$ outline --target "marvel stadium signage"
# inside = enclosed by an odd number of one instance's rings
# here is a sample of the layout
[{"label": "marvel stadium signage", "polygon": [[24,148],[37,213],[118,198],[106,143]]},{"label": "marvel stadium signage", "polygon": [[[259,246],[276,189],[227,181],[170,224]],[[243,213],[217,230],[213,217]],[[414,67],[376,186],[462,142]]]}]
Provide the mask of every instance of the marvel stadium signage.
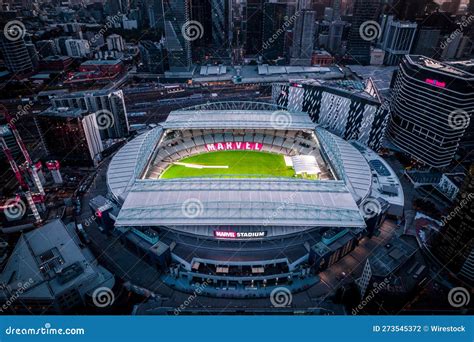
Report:
[{"label": "marvel stadium signage", "polygon": [[262,149],[262,144],[254,142],[224,142],[222,143],[218,143],[206,144],[207,151],[215,151],[236,150],[246,150],[261,151]]},{"label": "marvel stadium signage", "polygon": [[267,236],[267,231],[247,232],[223,231],[220,231],[216,230],[213,235],[217,238],[228,239],[244,239],[261,238]]}]

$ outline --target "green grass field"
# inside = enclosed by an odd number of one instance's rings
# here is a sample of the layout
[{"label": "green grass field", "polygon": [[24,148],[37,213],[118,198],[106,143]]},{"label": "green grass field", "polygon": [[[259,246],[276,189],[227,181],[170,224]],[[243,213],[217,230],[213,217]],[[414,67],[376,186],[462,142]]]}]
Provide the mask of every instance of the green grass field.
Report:
[{"label": "green grass field", "polygon": [[218,152],[211,152],[193,156],[178,161],[184,163],[211,166],[228,166],[228,168],[217,168],[213,169],[207,168],[200,169],[187,167],[182,165],[172,165],[164,171],[160,178],[164,179],[194,177],[219,177],[240,178],[249,177],[253,178],[280,177],[294,177],[294,169],[286,166],[283,155],[274,154],[265,152],[249,151],[220,151]]}]

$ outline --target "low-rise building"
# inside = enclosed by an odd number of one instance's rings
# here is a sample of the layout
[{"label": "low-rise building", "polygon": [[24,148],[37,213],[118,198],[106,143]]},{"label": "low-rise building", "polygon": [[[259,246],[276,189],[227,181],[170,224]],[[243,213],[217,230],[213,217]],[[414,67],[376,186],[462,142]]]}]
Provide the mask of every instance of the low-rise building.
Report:
[{"label": "low-rise building", "polygon": [[0,276],[0,300],[2,312],[31,314],[58,313],[66,313],[75,308],[86,305],[91,302],[94,291],[100,287],[105,287],[112,290],[115,282],[113,275],[104,268],[96,263],[94,257],[88,249],[83,247],[74,229],[74,224],[66,226],[61,220],[53,220],[42,226],[21,235]]}]

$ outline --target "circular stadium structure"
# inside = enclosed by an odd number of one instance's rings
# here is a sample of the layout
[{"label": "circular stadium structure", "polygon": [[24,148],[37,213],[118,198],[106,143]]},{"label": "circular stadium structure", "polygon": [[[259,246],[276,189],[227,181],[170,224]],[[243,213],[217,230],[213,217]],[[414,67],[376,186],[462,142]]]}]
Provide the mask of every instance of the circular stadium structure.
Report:
[{"label": "circular stadium structure", "polygon": [[194,291],[198,286],[209,295],[236,297],[253,297],[268,296],[275,287],[285,286],[291,291],[301,291],[318,281],[317,274],[336,262],[355,248],[360,238],[374,233],[386,215],[401,216],[403,208],[403,193],[396,175],[386,162],[374,152],[358,143],[346,141],[313,123],[306,113],[293,111],[271,104],[251,102],[216,102],[173,111],[164,123],[130,141],[112,159],[107,174],[109,196],[115,204],[95,207],[102,217],[106,214],[110,217],[109,226],[130,248],[161,270],[166,284],[183,291]]}]

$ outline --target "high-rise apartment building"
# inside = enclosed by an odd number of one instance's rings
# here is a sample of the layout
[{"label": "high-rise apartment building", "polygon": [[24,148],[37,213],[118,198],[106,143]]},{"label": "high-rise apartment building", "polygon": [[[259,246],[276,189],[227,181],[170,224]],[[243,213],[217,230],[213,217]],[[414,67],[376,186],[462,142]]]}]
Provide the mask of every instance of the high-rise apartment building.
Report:
[{"label": "high-rise apartment building", "polygon": [[87,91],[71,93],[52,99],[53,106],[56,108],[65,107],[78,108],[88,112],[97,114],[97,121],[102,139],[114,139],[126,137],[129,133],[129,127],[123,93],[122,90],[99,90],[95,91]]},{"label": "high-rise apartment building", "polygon": [[441,168],[449,166],[458,148],[459,143],[469,126],[470,117],[474,108],[474,75],[441,62],[420,55],[407,55],[403,59],[394,82],[391,105],[391,120],[388,131],[391,141],[402,150],[418,160],[432,167]]},{"label": "high-rise apartment building", "polygon": [[45,150],[49,158],[60,160],[62,163],[76,165],[95,165],[101,158],[100,154],[104,148],[103,148],[95,113],[89,114],[87,111],[77,108],[58,107],[60,108],[50,108],[45,111],[38,114],[35,119]]},{"label": "high-rise apartment building", "polygon": [[0,35],[0,49],[2,53],[5,65],[10,72],[21,75],[31,73],[34,68],[27,46],[23,38],[19,37],[16,39],[9,39],[5,35],[2,28],[1,30]]}]

